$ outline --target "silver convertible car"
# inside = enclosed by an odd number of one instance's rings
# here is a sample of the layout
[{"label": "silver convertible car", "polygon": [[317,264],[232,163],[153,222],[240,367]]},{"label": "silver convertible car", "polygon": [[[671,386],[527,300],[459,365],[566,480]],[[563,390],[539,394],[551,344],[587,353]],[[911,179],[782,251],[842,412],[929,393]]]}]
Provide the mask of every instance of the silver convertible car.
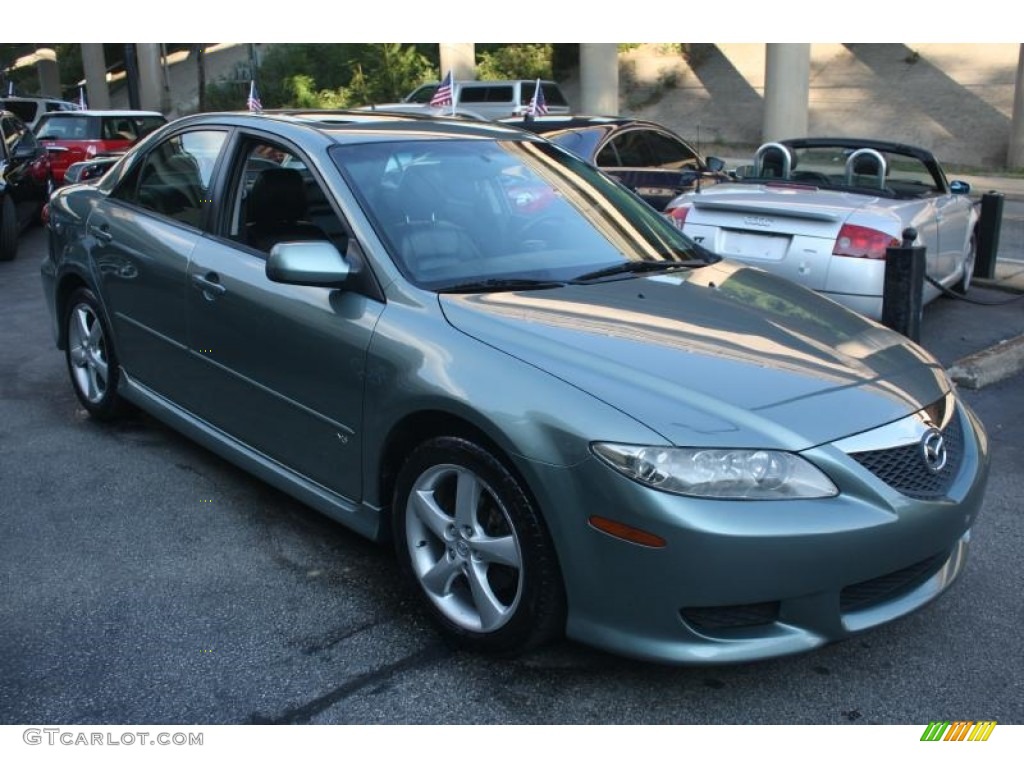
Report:
[{"label": "silver convertible car", "polygon": [[881,318],[886,249],[901,244],[905,228],[917,230],[915,245],[925,246],[927,276],[923,297],[925,303],[939,296],[944,289],[967,293],[975,264],[977,208],[968,196],[970,185],[962,181],[949,181],[937,160],[927,149],[885,141],[844,138],[806,138],[766,144],[758,149],[752,165],[737,170],[737,183],[721,184],[677,197],[666,207],[666,213],[685,234],[715,253],[786,277],[875,319]]},{"label": "silver convertible car", "polygon": [[905,615],[939,596],[960,576],[986,485],[989,452],[985,432],[934,359],[906,338],[784,279],[712,256],[613,179],[558,146],[511,127],[354,111],[334,114],[206,114],[180,119],[141,142],[97,183],[60,189],[49,203],[50,251],[41,275],[57,341],[81,405],[96,419],[114,418],[129,402],[368,538],[393,543],[400,568],[445,637],[463,647],[502,654],[520,653],[559,634],[631,657],[679,663],[730,663],[806,651]]}]

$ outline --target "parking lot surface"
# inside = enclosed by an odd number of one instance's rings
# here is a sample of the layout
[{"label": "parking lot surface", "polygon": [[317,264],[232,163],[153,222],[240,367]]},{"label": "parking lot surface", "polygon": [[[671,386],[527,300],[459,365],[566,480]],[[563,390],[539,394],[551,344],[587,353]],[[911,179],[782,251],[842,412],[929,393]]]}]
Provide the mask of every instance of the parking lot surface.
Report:
[{"label": "parking lot surface", "polygon": [[[38,227],[24,239],[17,261],[0,265],[0,570],[3,586],[0,625],[0,723],[411,723],[924,724],[937,719],[991,719],[1003,723],[1024,723],[1024,609],[1019,590],[1024,537],[1018,490],[1024,485],[1024,380],[1020,375],[964,395],[986,424],[994,449],[988,497],[976,528],[966,574],[950,592],[920,612],[878,630],[802,656],[740,666],[685,668],[644,664],[564,642],[511,661],[454,653],[442,644],[399,582],[393,555],[246,474],[144,415],[107,426],[88,420],[71,391],[62,354],[53,345],[38,275],[47,237]],[[921,341],[945,363],[1024,330],[1024,302],[991,308],[943,299],[926,308]],[[1007,297],[998,290],[978,290],[979,300]]]}]

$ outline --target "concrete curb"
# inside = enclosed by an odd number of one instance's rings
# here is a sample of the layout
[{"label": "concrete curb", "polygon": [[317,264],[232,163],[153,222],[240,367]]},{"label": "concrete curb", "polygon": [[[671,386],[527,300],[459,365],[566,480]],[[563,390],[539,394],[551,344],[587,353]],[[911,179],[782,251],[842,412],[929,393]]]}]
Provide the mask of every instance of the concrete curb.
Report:
[{"label": "concrete curb", "polygon": [[981,351],[967,356],[955,362],[946,372],[957,385],[970,389],[978,389],[1003,380],[1024,370],[1024,334],[999,343]]}]

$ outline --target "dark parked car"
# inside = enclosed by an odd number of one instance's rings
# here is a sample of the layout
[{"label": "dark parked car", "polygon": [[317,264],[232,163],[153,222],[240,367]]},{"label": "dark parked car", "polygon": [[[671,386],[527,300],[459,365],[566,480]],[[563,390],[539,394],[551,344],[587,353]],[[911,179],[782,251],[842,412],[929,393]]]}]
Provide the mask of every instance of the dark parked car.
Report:
[{"label": "dark parked car", "polygon": [[722,160],[714,157],[702,158],[694,148],[671,130],[654,122],[622,117],[549,116],[530,119],[524,118],[505,119],[500,122],[534,132],[588,160],[621,181],[659,211],[679,194],[729,179]]},{"label": "dark parked car", "polygon": [[86,111],[47,113],[40,118],[35,130],[36,135],[50,153],[53,181],[58,185],[63,184],[65,171],[72,164],[99,156],[121,154],[154,130],[168,122],[161,113],[130,110]]},{"label": "dark parked car", "polygon": [[14,260],[17,250],[17,242],[20,232],[32,222],[38,221],[47,196],[49,169],[47,153],[23,121],[11,112],[0,111],[0,131],[2,138],[0,149],[0,261]]},{"label": "dark parked car", "polygon": [[391,542],[410,585],[445,636],[462,646],[505,654],[523,651],[559,633],[621,654],[669,662],[722,663],[803,652],[906,615],[941,595],[960,576],[982,502],[989,464],[986,433],[934,358],[904,337],[782,278],[708,255],[641,199],[579,157],[530,133],[490,123],[353,112],[330,115],[203,114],[181,119],[143,141],[97,183],[63,187],[50,198],[50,250],[41,272],[53,331],[79,402],[94,418],[114,418],[127,400],[227,458],[373,540]]}]

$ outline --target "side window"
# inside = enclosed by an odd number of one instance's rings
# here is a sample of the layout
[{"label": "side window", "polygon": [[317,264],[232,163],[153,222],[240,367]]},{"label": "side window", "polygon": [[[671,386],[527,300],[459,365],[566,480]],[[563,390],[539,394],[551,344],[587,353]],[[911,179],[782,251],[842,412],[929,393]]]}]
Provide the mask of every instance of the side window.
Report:
[{"label": "side window", "polygon": [[644,133],[640,131],[633,130],[625,133],[613,140],[618,154],[620,167],[650,167],[654,162],[646,143]]},{"label": "side window", "polygon": [[689,167],[695,169],[698,163],[695,153],[685,145],[669,136],[655,132],[649,132],[647,136],[653,155],[654,164],[662,168],[674,170],[679,170]]},{"label": "side window", "polygon": [[273,246],[283,242],[328,240],[343,253],[347,250],[347,228],[330,203],[327,193],[301,157],[283,146],[254,139],[244,146],[240,166],[230,193],[231,207],[228,237],[264,253],[269,253]]},{"label": "side window", "polygon": [[226,137],[224,131],[196,131],[176,135],[163,142],[147,155],[138,172],[138,185],[122,184],[114,192],[115,196],[135,203],[147,209],[194,227],[201,226],[205,208],[210,202],[210,185],[214,168]]},{"label": "side window", "polygon": [[620,167],[622,164],[617,153],[614,141],[609,141],[598,153],[596,159],[596,164],[601,168],[609,168]]}]

